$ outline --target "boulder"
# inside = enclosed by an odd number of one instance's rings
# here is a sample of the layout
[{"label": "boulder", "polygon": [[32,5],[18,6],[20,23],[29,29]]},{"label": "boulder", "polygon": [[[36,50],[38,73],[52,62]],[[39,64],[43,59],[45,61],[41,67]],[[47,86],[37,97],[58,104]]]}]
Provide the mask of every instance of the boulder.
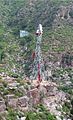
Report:
[{"label": "boulder", "polygon": [[7,106],[12,108],[17,109],[17,105],[18,99],[10,99],[7,104]]},{"label": "boulder", "polygon": [[9,94],[5,96],[6,98],[6,102],[11,101],[9,100],[14,99],[15,95],[13,94]]},{"label": "boulder", "polygon": [[39,103],[40,101],[40,97],[39,90],[36,88],[29,90],[27,94],[27,97],[28,95],[30,99],[33,99],[28,101],[31,102],[33,102],[28,104],[33,104],[34,105]]},{"label": "boulder", "polygon": [[24,107],[18,106],[18,109],[23,112],[27,112],[30,108],[28,106]]},{"label": "boulder", "polygon": [[36,88],[32,89],[27,92],[27,96],[30,96],[28,97],[33,96],[31,97],[36,98],[39,94],[38,90],[39,89]]},{"label": "boulder", "polygon": [[27,107],[28,105],[29,98],[27,96],[23,96],[23,97],[18,98],[18,104],[17,102],[18,106],[23,107]]}]

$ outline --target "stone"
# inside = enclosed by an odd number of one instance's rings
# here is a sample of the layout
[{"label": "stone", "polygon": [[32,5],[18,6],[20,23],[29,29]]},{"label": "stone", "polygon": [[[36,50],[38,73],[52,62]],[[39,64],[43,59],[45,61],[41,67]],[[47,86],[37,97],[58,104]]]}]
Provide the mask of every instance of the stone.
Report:
[{"label": "stone", "polygon": [[66,81],[66,85],[71,85],[73,83],[70,81]]},{"label": "stone", "polygon": [[0,87],[3,87],[3,83],[0,83]]},{"label": "stone", "polygon": [[40,103],[40,97],[36,97],[38,98],[33,98],[33,105],[36,105]]},{"label": "stone", "polygon": [[51,70],[48,70],[48,75],[49,77],[52,76]]},{"label": "stone", "polygon": [[18,99],[10,99],[7,104],[7,106],[12,108],[17,109],[17,105]]},{"label": "stone", "polygon": [[29,98],[27,96],[23,96],[23,97],[18,98],[18,104],[17,102],[18,106],[23,107],[29,106],[28,105]]},{"label": "stone", "polygon": [[62,119],[58,116],[56,116],[57,120],[61,120]]},{"label": "stone", "polygon": [[28,106],[24,107],[18,106],[18,109],[23,112],[27,112],[30,108]]},{"label": "stone", "polygon": [[26,120],[26,117],[21,117],[21,119],[19,120]]},{"label": "stone", "polygon": [[39,94],[41,94],[42,93],[45,97],[47,95],[47,91],[45,87],[40,85],[39,90]]},{"label": "stone", "polygon": [[13,94],[9,94],[5,96],[6,98],[6,102],[12,99],[14,99],[15,95]]},{"label": "stone", "polygon": [[6,110],[6,106],[4,101],[0,101],[0,112],[4,112]]},{"label": "stone", "polygon": [[58,88],[53,85],[45,85],[47,86],[43,86],[46,88],[47,92],[47,93],[51,95],[52,93],[52,95],[56,94],[57,89]]},{"label": "stone", "polygon": [[9,89],[17,89],[17,86],[20,84],[16,82],[13,83],[9,83],[8,86]]},{"label": "stone", "polygon": [[27,94],[29,97],[31,96],[35,98],[36,97],[37,97],[39,93],[38,94],[38,89],[36,88],[29,90]]},{"label": "stone", "polygon": [[29,103],[34,105],[39,103],[40,101],[40,97],[39,90],[36,88],[29,90],[27,94],[27,97],[28,95],[30,99],[33,99],[28,102],[31,102],[32,100],[32,103]]}]

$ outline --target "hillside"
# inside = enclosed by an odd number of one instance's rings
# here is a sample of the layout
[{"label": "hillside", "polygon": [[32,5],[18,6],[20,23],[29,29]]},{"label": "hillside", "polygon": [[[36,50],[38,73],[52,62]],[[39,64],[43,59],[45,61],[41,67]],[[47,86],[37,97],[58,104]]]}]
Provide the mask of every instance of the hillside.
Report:
[{"label": "hillside", "polygon": [[[61,99],[58,101],[58,98],[56,98],[57,103],[55,104],[60,107],[61,115],[60,114],[61,120],[65,120],[62,118],[66,118],[66,120],[68,120],[68,117],[72,119],[73,115],[73,111],[72,113],[73,107],[73,88],[72,90],[73,84],[73,1],[71,0],[1,0],[0,3],[0,85],[0,96],[4,98],[6,101],[6,95],[13,94],[15,95],[15,98],[22,97],[27,93],[28,95],[29,88],[34,90],[37,87],[29,84],[31,83],[29,82],[28,81],[32,71],[31,67],[33,63],[32,57],[32,53],[34,52],[36,44],[36,39],[35,32],[39,23],[41,23],[43,27],[42,45],[41,47],[42,51],[42,55],[47,67],[48,71],[49,74],[51,70],[51,76],[49,76],[49,81],[55,82],[51,84],[56,84],[55,90],[56,89],[54,93],[54,89],[53,87],[50,93],[46,91],[45,93],[43,92],[44,95],[41,95],[40,100],[42,97],[45,106],[47,106],[48,108],[48,102],[52,101],[52,105],[55,100],[54,98],[52,99],[47,95],[50,94],[55,94],[55,98],[60,96],[58,96],[60,94],[65,96],[64,99],[66,96],[67,101],[62,100],[61,104]],[[39,117],[37,118],[36,116],[36,120],[41,118],[41,112],[37,113],[37,111],[42,111],[42,115],[44,113],[42,120],[56,120],[56,117],[51,114],[51,108],[53,112],[56,116],[56,112],[52,107],[54,106],[49,106],[51,107],[49,111],[49,113],[44,106],[39,105],[38,108],[34,107],[34,113],[29,111],[29,112],[25,114],[25,116],[31,116],[30,120],[34,120],[35,115]],[[20,38],[20,30],[24,30],[29,32],[29,36],[26,36],[22,38]],[[5,108],[8,109],[9,114],[9,118],[11,114],[11,110],[13,111],[12,115],[16,116],[13,110],[9,108]],[[13,80],[17,88],[12,88],[12,91],[11,88],[10,84],[11,82],[13,86]],[[43,89],[44,92],[45,88],[43,84],[39,89]],[[40,93],[38,91],[38,96],[39,96],[41,92],[43,90],[40,90]],[[11,119],[7,118],[6,120],[12,120],[16,118]],[[50,83],[46,83],[49,84],[45,86],[50,86]],[[48,100],[48,96],[49,98],[51,100],[48,101]],[[25,78],[27,80],[27,84],[25,80]],[[66,59],[67,57],[68,55],[68,60]],[[66,102],[67,103],[63,104],[62,103]],[[4,104],[8,107],[6,103]],[[27,117],[27,120],[29,120],[29,118]],[[25,94],[22,92],[25,91]],[[47,104],[45,105],[46,100]],[[18,110],[16,114],[18,114]],[[6,85],[6,90],[5,88]],[[65,93],[60,93],[63,92]],[[32,97],[34,96],[33,94]]]},{"label": "hillside", "polygon": [[[12,1],[8,0],[5,0],[0,3],[1,14],[0,19],[1,28],[0,26],[1,48],[1,50],[0,55],[2,52],[2,56],[4,57],[3,53],[6,56],[8,56],[8,54],[12,56],[11,58],[5,57],[4,61],[6,59],[14,59],[11,61],[15,61],[16,60],[13,56],[18,56],[18,52],[20,54],[19,56],[21,57],[23,53],[19,52],[20,50],[21,52],[23,48],[24,47],[19,45],[21,44],[20,42],[24,41],[24,37],[23,39],[19,37],[19,31],[21,30],[25,30],[29,31],[32,35],[30,36],[33,36],[37,27],[39,23],[42,23],[44,31],[43,37],[42,46],[43,55],[47,54],[48,57],[48,52],[60,52],[60,53],[66,50],[72,51],[73,50],[72,43],[72,30],[73,32],[72,23],[73,19],[72,18],[72,1],[66,1],[68,0],[60,1],[61,0],[53,1],[54,0],[49,1],[39,0],[41,1],[35,0],[37,1],[30,0],[32,1],[20,1],[16,0]],[[34,37],[33,39],[28,45],[28,51],[33,50],[35,46],[35,44]],[[25,54],[29,54],[29,52],[25,53],[24,55],[28,57],[30,56],[26,55]],[[26,38],[30,40],[31,38]],[[29,46],[33,45],[32,46],[32,47]],[[24,42],[23,44],[25,44]],[[1,56],[0,58],[1,60]],[[8,60],[7,62],[9,62]],[[47,44],[44,44],[45,43]],[[12,53],[9,53],[10,52]]]}]

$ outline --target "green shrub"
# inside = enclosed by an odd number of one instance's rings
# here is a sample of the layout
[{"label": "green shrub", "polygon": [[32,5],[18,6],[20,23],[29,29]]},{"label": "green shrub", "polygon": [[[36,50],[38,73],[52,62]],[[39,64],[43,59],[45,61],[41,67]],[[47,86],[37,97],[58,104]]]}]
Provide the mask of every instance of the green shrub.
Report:
[{"label": "green shrub", "polygon": [[4,81],[2,82],[4,87],[6,88],[7,86],[7,82]]},{"label": "green shrub", "polygon": [[17,118],[17,112],[10,108],[8,108],[8,114],[6,120],[16,120]]},{"label": "green shrub", "polygon": [[73,107],[70,111],[70,112],[73,116]]},{"label": "green shrub", "polygon": [[70,112],[70,108],[68,104],[67,103],[62,106],[63,110],[63,111],[67,113]]},{"label": "green shrub", "polygon": [[35,108],[40,110],[37,112],[35,112],[31,111],[27,113],[27,115],[26,120],[56,120],[56,117],[50,113],[49,112],[42,104],[39,105]]}]

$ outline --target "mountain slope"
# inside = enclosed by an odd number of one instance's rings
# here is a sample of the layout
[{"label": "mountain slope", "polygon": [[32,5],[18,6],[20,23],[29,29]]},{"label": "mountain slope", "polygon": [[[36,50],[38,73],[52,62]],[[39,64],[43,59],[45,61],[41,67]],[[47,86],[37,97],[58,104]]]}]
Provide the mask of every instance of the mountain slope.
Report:
[{"label": "mountain slope", "polygon": [[[45,119],[54,120],[58,117],[59,117],[63,120],[64,117],[69,118],[73,117],[73,85],[73,32],[73,0],[3,0],[1,1],[0,2],[0,96],[4,99],[6,107],[8,108],[4,109],[8,111],[7,116],[8,116],[8,120],[16,119],[17,115],[20,117],[21,116],[27,116],[27,119],[34,119],[36,115],[36,119]],[[30,81],[31,80],[27,81],[31,75],[33,62],[32,55],[33,51],[34,53],[36,43],[36,39],[35,32],[39,23],[41,23],[43,27],[43,31],[42,44],[41,48],[42,50],[42,55],[47,67],[49,77],[49,81],[45,81],[41,82],[42,86],[41,84],[39,88],[35,81],[31,85]],[[24,96],[24,98],[28,99],[26,94],[30,94],[29,91],[31,91],[33,95],[33,99],[30,95],[29,104],[30,102],[28,109],[33,109],[34,112],[22,113],[17,106],[17,111],[14,110],[8,107],[8,105],[6,101],[6,95],[13,94],[16,96],[13,100],[16,98],[20,99],[19,98]],[[44,101],[47,106],[47,108],[50,103],[49,109],[51,110],[51,114],[52,113],[56,112],[56,116],[56,117],[49,113],[42,105],[31,108],[33,104],[33,100],[35,103],[35,99],[37,103],[39,98],[41,100],[39,101],[45,100]],[[29,32],[29,35],[22,38],[20,38],[20,30],[25,30]],[[67,101],[64,96],[62,95],[67,95]],[[66,101],[63,101],[62,102],[62,97],[64,97],[63,100],[65,99]],[[12,103],[10,104],[14,106],[14,104]],[[36,98],[34,99],[35,95],[36,95]],[[23,100],[27,102],[28,100]],[[59,114],[61,115],[57,116]],[[68,62],[70,61],[71,63]],[[46,86],[43,85],[45,84]],[[55,110],[57,111],[52,111]]]},{"label": "mountain slope", "polygon": [[[32,57],[30,63],[29,58],[32,54],[32,50],[33,52],[35,48],[35,41],[33,36],[37,27],[39,23],[42,23],[44,32],[43,36],[42,45],[42,50],[43,56],[45,59],[45,61],[47,57],[48,61],[51,59],[53,61],[58,60],[58,57],[56,57],[58,53],[61,54],[62,52],[69,51],[73,52],[73,45],[72,47],[73,41],[72,39],[73,35],[72,36],[73,29],[72,25],[73,21],[73,16],[72,12],[73,10],[72,3],[73,5],[72,0],[50,0],[51,1],[45,0],[22,0],[21,1],[15,0],[2,0],[4,1],[0,1],[0,9],[1,13],[0,18],[0,46],[1,44],[0,51],[0,58],[3,63],[6,63],[6,67],[8,64],[9,68],[8,66],[6,70],[10,71],[11,67],[12,68],[17,70],[14,71],[19,71],[20,67],[22,67],[20,71],[20,73],[25,70],[27,74],[30,69],[30,65],[32,61]],[[20,38],[19,36],[19,32],[22,28],[22,30],[27,30],[31,33],[30,37],[26,38]],[[24,46],[25,46],[27,45],[28,50],[26,51],[24,50]],[[50,54],[51,53],[56,53],[52,55],[53,58],[50,58],[49,59]],[[23,62],[24,60],[24,59],[28,62]],[[17,61],[21,61],[20,63],[18,62],[17,64]],[[3,71],[2,69],[1,67],[1,71]]]}]

